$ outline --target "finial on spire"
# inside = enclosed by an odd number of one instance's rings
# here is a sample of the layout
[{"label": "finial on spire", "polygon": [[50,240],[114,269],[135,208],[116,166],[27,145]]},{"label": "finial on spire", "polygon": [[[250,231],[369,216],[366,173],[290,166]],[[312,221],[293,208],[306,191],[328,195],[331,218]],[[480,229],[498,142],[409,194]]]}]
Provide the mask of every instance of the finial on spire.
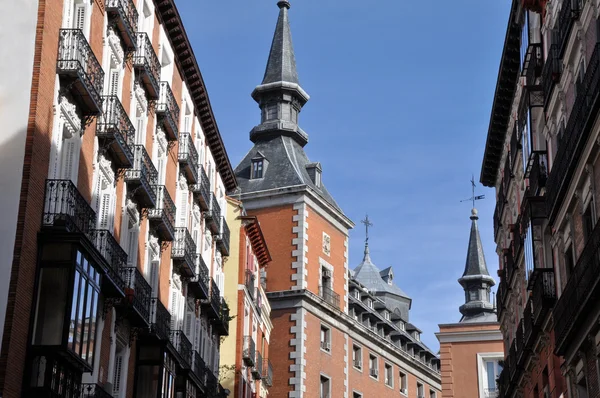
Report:
[{"label": "finial on spire", "polygon": [[369,236],[369,227],[373,226],[369,219],[368,214],[367,214],[364,220],[361,220],[361,224],[362,222],[365,226],[366,232],[366,236],[365,243],[368,244]]},{"label": "finial on spire", "polygon": [[472,177],[471,181],[472,191],[472,195],[469,199],[461,200],[461,202],[471,201],[473,206],[472,209],[472,214],[471,219],[478,219],[477,214],[477,212],[475,208],[475,201],[485,199],[485,195],[475,195],[475,190],[476,186],[473,174]]},{"label": "finial on spire", "polygon": [[280,9],[284,7],[288,9],[290,9],[291,5],[289,1],[287,0],[282,0],[278,1],[277,5]]}]

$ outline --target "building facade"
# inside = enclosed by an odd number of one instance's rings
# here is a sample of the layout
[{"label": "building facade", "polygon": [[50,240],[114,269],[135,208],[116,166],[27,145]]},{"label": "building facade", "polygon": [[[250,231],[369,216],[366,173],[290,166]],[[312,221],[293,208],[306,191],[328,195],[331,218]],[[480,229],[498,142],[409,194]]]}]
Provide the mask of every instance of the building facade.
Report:
[{"label": "building facade", "polygon": [[462,315],[458,323],[439,325],[440,331],[436,335],[440,343],[440,354],[442,378],[442,394],[444,398],[490,398],[498,396],[497,384],[496,380],[500,374],[504,357],[503,339],[497,319],[496,310],[491,300],[491,288],[495,283],[494,279],[489,275],[477,223],[478,218],[477,210],[473,208],[471,216],[471,228],[465,269],[459,281],[465,292],[465,303],[459,309]]},{"label": "building facade", "polygon": [[242,201],[249,215],[256,216],[262,226],[272,259],[265,267],[261,279],[265,283],[273,327],[268,350],[278,354],[270,356],[273,367],[273,385],[268,392],[275,397],[361,397],[382,396],[437,397],[440,393],[439,359],[420,342],[420,331],[409,323],[408,314],[411,301],[394,283],[391,268],[381,271],[371,263],[367,246],[364,261],[353,274],[348,268],[348,230],[354,226],[322,183],[322,164],[310,161],[304,150],[309,136],[298,125],[299,114],[310,97],[299,84],[288,16],[290,4],[287,0],[278,1],[279,15],[263,81],[252,93],[261,110],[261,121],[249,134],[254,146],[234,171],[240,190],[231,195]]},{"label": "building facade", "polygon": [[25,150],[0,365],[0,395],[5,398],[34,397],[200,397],[223,395],[218,382],[220,337],[228,334],[229,317],[223,297],[225,259],[229,252],[225,192],[236,189],[236,182],[212,112],[206,88],[173,0],[67,0],[58,2],[39,1],[35,6],[20,9],[36,20],[33,50],[33,73],[29,76],[30,98],[17,115],[27,113]]},{"label": "building facade", "polygon": [[481,174],[481,183],[496,189],[497,203],[494,219],[495,238],[501,263],[501,278],[497,298],[498,312],[505,341],[505,366],[499,381],[501,396],[548,397],[599,397],[600,392],[598,376],[599,306],[596,298],[599,286],[597,181],[600,171],[598,159],[598,99],[600,76],[600,40],[598,1],[513,1],[502,57]]},{"label": "building facade", "polygon": [[241,202],[228,197],[227,218],[231,231],[231,251],[227,265],[228,271],[225,276],[225,297],[231,309],[230,315],[233,319],[229,334],[222,344],[220,355],[221,360],[220,379],[223,388],[231,391],[232,396],[244,398],[261,397],[268,397],[269,389],[273,384],[273,368],[269,356],[269,344],[273,326],[270,318],[271,310],[264,288],[264,281],[261,277],[262,270],[272,260],[258,219],[254,216],[248,216]]}]

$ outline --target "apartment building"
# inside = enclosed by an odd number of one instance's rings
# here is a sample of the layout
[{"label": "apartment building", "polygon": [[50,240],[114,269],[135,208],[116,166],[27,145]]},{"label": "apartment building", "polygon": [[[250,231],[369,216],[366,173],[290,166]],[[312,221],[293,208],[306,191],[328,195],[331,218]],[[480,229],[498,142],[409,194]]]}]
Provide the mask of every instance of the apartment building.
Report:
[{"label": "apartment building", "polygon": [[33,72],[23,89],[31,91],[30,100],[20,102],[27,110],[25,151],[6,315],[0,361],[0,389],[2,397],[221,397],[224,391],[218,382],[220,338],[228,334],[229,314],[223,296],[225,259],[229,253],[225,192],[236,189],[236,181],[214,118],[202,76],[173,0],[67,0],[51,2],[39,1],[35,7],[23,7],[20,12],[33,14],[25,19],[35,21],[35,43],[25,50],[33,52]]},{"label": "apartment building", "polygon": [[221,345],[221,383],[224,388],[230,390],[233,396],[243,398],[268,397],[269,389],[273,384],[273,367],[269,355],[269,343],[273,328],[271,320],[271,309],[264,288],[264,280],[261,275],[271,258],[264,235],[257,217],[248,216],[241,202],[228,197],[227,218],[232,233],[231,250],[227,265],[228,271],[225,277],[225,298],[231,309],[230,315],[233,319],[229,334]]},{"label": "apartment building", "polygon": [[299,125],[299,116],[309,97],[299,82],[289,22],[290,3],[286,0],[277,2],[279,14],[263,80],[251,93],[261,109],[261,121],[250,131],[250,139],[254,145],[234,171],[240,189],[232,196],[242,201],[248,215],[257,217],[264,233],[272,260],[263,269],[261,277],[271,309],[272,329],[269,348],[273,371],[273,384],[268,393],[276,397],[367,397],[380,396],[437,397],[441,390],[439,359],[420,340],[420,330],[409,322],[410,298],[394,284],[392,268],[380,270],[371,261],[367,245],[363,263],[352,273],[348,265],[348,231],[355,225],[344,213],[324,184],[322,164],[309,160],[305,150],[309,136]]},{"label": "apartment building", "polygon": [[494,232],[501,264],[501,279],[497,297],[498,313],[504,340],[506,356],[499,384],[501,397],[596,397],[600,395],[598,376],[599,307],[596,299],[600,272],[598,266],[597,184],[600,165],[598,161],[598,98],[600,78],[600,36],[597,0],[569,0],[548,2],[537,0],[512,3],[493,105],[480,182],[496,189],[497,203],[494,219]]}]

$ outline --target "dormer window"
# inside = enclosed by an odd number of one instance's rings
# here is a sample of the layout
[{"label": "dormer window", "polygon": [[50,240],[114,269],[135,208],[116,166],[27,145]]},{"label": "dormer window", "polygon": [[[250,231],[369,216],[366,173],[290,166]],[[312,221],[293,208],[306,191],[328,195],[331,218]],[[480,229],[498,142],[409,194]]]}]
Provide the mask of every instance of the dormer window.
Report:
[{"label": "dormer window", "polygon": [[404,322],[400,321],[399,321],[397,325],[399,329],[403,331],[405,330],[405,326]]},{"label": "dormer window", "polygon": [[251,160],[251,179],[258,179],[263,178],[265,173],[268,162],[264,155],[258,152],[256,156]]},{"label": "dormer window", "polygon": [[366,303],[369,308],[373,308],[373,300],[371,298],[367,298]]},{"label": "dormer window", "polygon": [[306,167],[309,176],[314,184],[317,188],[321,188],[321,177],[322,171],[321,164],[318,162],[315,163],[307,164]]},{"label": "dormer window", "polygon": [[415,331],[413,334],[413,338],[414,337],[416,341],[420,341],[420,336],[419,332]]},{"label": "dormer window", "polygon": [[354,296],[355,298],[360,300],[361,296],[361,294],[359,290],[355,290],[354,292]]},{"label": "dormer window", "polygon": [[388,320],[389,322],[390,318],[390,314],[386,309],[385,311],[384,309],[383,314],[384,319]]}]

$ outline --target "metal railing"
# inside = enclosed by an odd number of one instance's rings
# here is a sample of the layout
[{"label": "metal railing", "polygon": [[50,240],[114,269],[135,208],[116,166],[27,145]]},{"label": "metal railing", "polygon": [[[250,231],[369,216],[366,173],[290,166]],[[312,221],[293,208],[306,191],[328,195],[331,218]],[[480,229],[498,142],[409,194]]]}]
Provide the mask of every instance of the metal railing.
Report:
[{"label": "metal railing", "polygon": [[207,175],[202,164],[199,167],[199,179],[198,183],[192,185],[191,188],[199,205],[202,210],[208,210],[210,207],[210,200],[211,196],[210,187],[210,183]]},{"label": "metal railing", "polygon": [[186,166],[185,169],[186,175],[189,183],[194,184],[198,182],[198,160],[199,156],[190,133],[186,132],[182,132],[179,137],[178,159],[180,163]]},{"label": "metal railing", "polygon": [[206,366],[204,361],[200,355],[195,349],[193,352],[193,371],[200,381],[201,385],[204,386],[206,385]]},{"label": "metal railing", "polygon": [[221,215],[220,224],[220,232],[216,240],[217,245],[221,251],[224,256],[228,256],[230,252],[230,231],[225,217]]},{"label": "metal railing", "polygon": [[250,366],[254,366],[255,363],[256,353],[255,343],[252,336],[245,336],[244,338],[243,345],[242,358],[246,364],[246,365]]},{"label": "metal railing", "polygon": [[158,179],[158,173],[151,159],[143,145],[133,145],[134,159],[134,163],[133,168],[126,171],[125,176],[126,181],[135,183],[141,185],[148,196],[148,207],[153,207],[156,203],[156,193],[152,187],[152,186],[156,184]]},{"label": "metal railing", "polygon": [[163,126],[167,134],[167,139],[171,141],[177,140],[179,134],[178,127],[180,110],[172,91],[169,83],[165,81],[161,81],[159,84],[160,88],[159,95],[156,105],[155,112]]},{"label": "metal railing", "polygon": [[208,269],[203,259],[201,254],[198,253],[196,256],[196,261],[195,276],[191,278],[190,282],[188,286],[192,289],[197,298],[204,299],[209,297],[209,283],[210,278]]},{"label": "metal railing", "polygon": [[126,298],[133,306],[133,307],[138,313],[144,322],[147,323],[149,319],[150,303],[152,290],[151,287],[140,272],[137,267],[125,267],[121,269],[121,276],[126,285]]},{"label": "metal railing", "polygon": [[559,56],[559,50],[557,44],[551,44],[548,49],[548,53],[542,71],[542,85],[544,93],[544,103],[547,104],[552,94],[553,89],[556,83],[560,81],[561,69],[561,64]]},{"label": "metal railing", "polygon": [[504,278],[502,278],[498,286],[496,296],[496,303],[497,309],[498,319],[500,319],[505,309],[505,305],[504,303],[506,296],[506,285],[504,281]]},{"label": "metal railing", "polygon": [[153,188],[156,194],[156,198],[157,198],[155,207],[148,210],[148,219],[157,223],[159,238],[163,241],[173,241],[175,232],[174,224],[175,225],[176,208],[165,185],[155,185]]},{"label": "metal railing", "polygon": [[136,6],[132,0],[105,0],[105,8],[108,14],[117,17],[122,28],[118,30],[122,33],[122,37],[126,42],[126,47],[135,48],[135,33],[137,29],[138,14]]},{"label": "metal railing", "polygon": [[245,283],[246,289],[248,292],[251,298],[254,300],[256,292],[255,291],[255,282],[256,280],[254,272],[250,270],[246,270],[245,273]]},{"label": "metal railing", "polygon": [[336,307],[340,307],[340,296],[330,288],[325,286],[319,286],[319,296],[327,302],[332,305]]},{"label": "metal railing", "polygon": [[78,29],[60,29],[59,34],[59,41],[57,65],[57,72],[60,74],[75,76],[80,80],[86,91],[90,101],[83,110],[85,114],[91,114],[95,115],[101,112],[102,99],[101,94],[103,92],[104,72],[82,31]]},{"label": "metal railing", "polygon": [[109,230],[94,230],[92,233],[94,246],[104,259],[108,265],[107,269],[105,271],[116,286],[123,292],[125,287],[125,283],[120,276],[121,268],[127,267],[127,254],[118,243]]},{"label": "metal railing", "polygon": [[78,232],[90,237],[91,231],[95,229],[96,225],[96,214],[71,180],[58,180],[48,179],[46,181],[44,207],[42,222],[43,227],[61,227],[70,232]]},{"label": "metal railing", "polygon": [[188,338],[182,330],[171,330],[170,333],[170,341],[173,346],[181,357],[181,366],[186,369],[191,369],[192,351],[192,345]]},{"label": "metal railing", "polygon": [[121,103],[117,96],[103,96],[102,114],[98,117],[96,127],[96,137],[105,139],[116,142],[123,153],[124,159],[122,159],[116,155],[114,160],[118,160],[122,167],[130,167],[134,161],[134,156],[130,146],[134,144],[135,133],[135,129]]},{"label": "metal railing", "polygon": [[554,270],[550,268],[536,268],[532,276],[533,282],[533,290],[532,294],[533,304],[533,321],[536,326],[540,326],[545,316],[553,306],[556,300],[556,291]]},{"label": "metal railing", "polygon": [[151,299],[151,308],[150,317],[149,321],[152,333],[154,333],[159,340],[165,340],[169,339],[171,316],[169,311],[165,307],[162,303],[159,298],[155,297]]},{"label": "metal railing", "polygon": [[263,361],[262,355],[258,350],[256,353],[256,364],[252,370],[253,377],[257,380],[261,380],[263,376],[263,371],[262,367]]},{"label": "metal railing", "polygon": [[271,387],[273,384],[273,368],[270,360],[266,358],[265,358],[263,362],[263,372],[264,378],[263,376],[263,381],[266,386]]},{"label": "metal railing", "polygon": [[195,277],[195,261],[197,248],[195,243],[187,228],[175,228],[175,237],[172,245],[171,256],[174,261],[182,261],[186,267],[186,269],[180,269],[180,272],[186,277]]},{"label": "metal railing", "polygon": [[531,196],[537,196],[541,188],[545,187],[548,175],[548,162],[547,155],[546,151],[535,151],[531,154],[530,158],[527,171],[529,182],[529,190]]},{"label": "metal railing", "polygon": [[217,199],[215,195],[211,192],[210,208],[205,214],[205,219],[213,234],[217,234],[220,230],[221,213],[221,209]]},{"label": "metal railing", "polygon": [[99,385],[97,384],[86,383],[81,385],[81,396],[76,398],[112,398],[112,395],[106,391]]},{"label": "metal railing", "polygon": [[155,99],[159,97],[159,89],[160,63],[148,35],[144,32],[136,32],[136,51],[133,58],[133,63],[135,67],[143,73],[142,80],[144,81],[146,89],[150,98]]},{"label": "metal railing", "polygon": [[581,11],[579,1],[567,0],[562,0],[562,6],[558,14],[557,21],[557,26],[555,26],[556,34],[559,50],[559,54],[563,55],[574,22],[578,19]]}]

